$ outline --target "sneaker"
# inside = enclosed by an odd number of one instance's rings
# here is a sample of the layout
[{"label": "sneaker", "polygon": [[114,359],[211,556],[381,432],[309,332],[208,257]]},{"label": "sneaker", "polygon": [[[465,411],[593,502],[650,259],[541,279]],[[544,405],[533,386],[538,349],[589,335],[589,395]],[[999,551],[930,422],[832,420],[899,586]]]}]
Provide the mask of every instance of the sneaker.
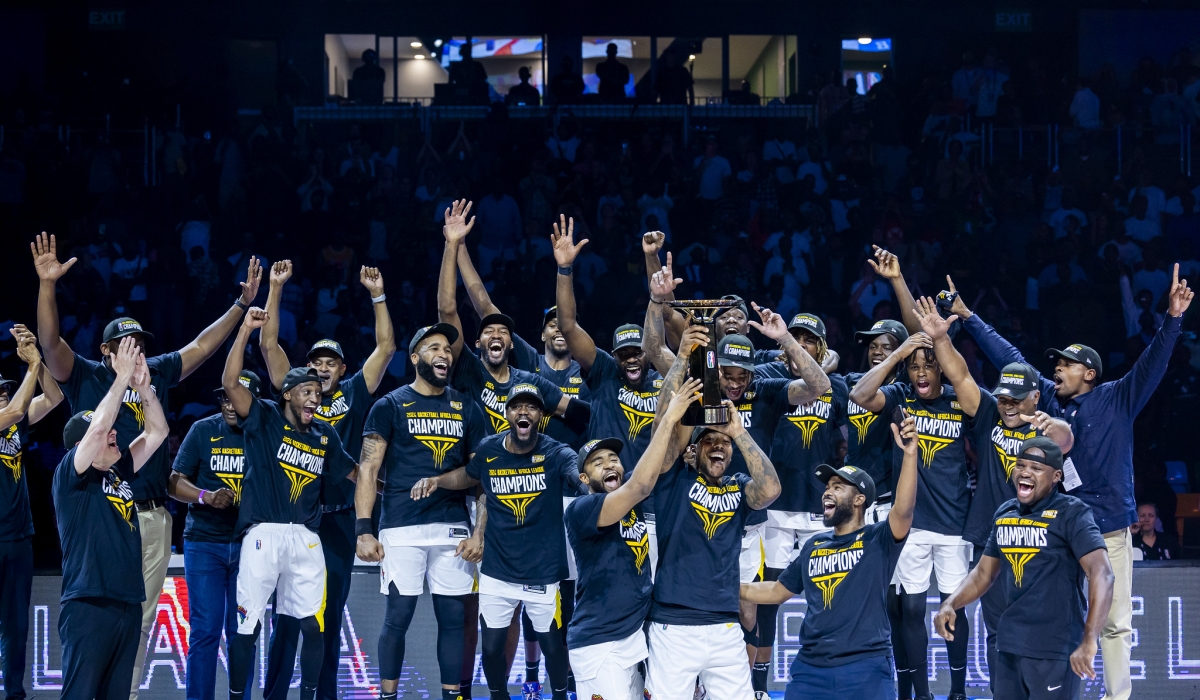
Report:
[{"label": "sneaker", "polygon": [[706,700],[707,693],[705,687],[701,682],[697,682],[694,692],[693,700]]},{"label": "sneaker", "polygon": [[947,700],[967,700],[967,696],[963,693],[952,693],[947,696]]},{"label": "sneaker", "polygon": [[527,682],[522,685],[522,696],[523,700],[542,700],[542,687],[540,682],[535,681],[531,682]]},{"label": "sneaker", "polygon": [[769,692],[764,691],[755,691],[755,700],[770,700]]}]

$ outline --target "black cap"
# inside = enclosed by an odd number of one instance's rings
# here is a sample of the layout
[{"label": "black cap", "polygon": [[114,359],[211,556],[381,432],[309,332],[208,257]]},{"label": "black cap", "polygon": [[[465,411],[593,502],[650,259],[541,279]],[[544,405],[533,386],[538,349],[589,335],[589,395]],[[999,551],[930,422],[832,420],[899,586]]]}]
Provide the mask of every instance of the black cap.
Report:
[{"label": "black cap", "polygon": [[889,334],[895,337],[898,343],[903,343],[909,336],[907,329],[901,322],[889,319],[875,322],[869,330],[856,332],[854,337],[858,344],[869,344],[872,339],[884,334]]},{"label": "black cap", "polygon": [[547,323],[548,324],[551,319],[556,319],[557,315],[557,305],[547,308],[544,312],[542,325],[543,329]]},{"label": "black cap", "polygon": [[544,410],[545,406],[544,400],[538,387],[531,383],[519,383],[512,387],[506,400],[506,406],[512,403],[519,397],[532,397],[540,407]]},{"label": "black cap", "polygon": [[[1048,465],[1057,470],[1061,470],[1065,461],[1060,447],[1050,438],[1043,436],[1038,436],[1026,440],[1021,443],[1017,459],[1024,459]],[[1025,451],[1035,448],[1041,450],[1045,456],[1028,455]]]},{"label": "black cap", "polygon": [[[239,382],[248,389],[256,399],[261,395],[261,380],[255,372],[248,370],[243,370],[239,376]],[[219,395],[223,395],[226,391],[222,388],[218,388],[214,392]]]},{"label": "black cap", "polygon": [[635,324],[626,324],[617,328],[614,333],[613,344],[613,352],[628,347],[636,347],[640,348],[642,343],[643,331],[642,327]]},{"label": "black cap", "polygon": [[723,337],[718,344],[717,355],[718,367],[735,367],[753,372],[755,368],[755,349],[751,341],[745,336],[738,334],[730,334]]},{"label": "black cap", "polygon": [[414,354],[422,339],[430,335],[440,334],[446,337],[448,343],[452,344],[457,341],[459,334],[457,328],[450,324],[446,323],[438,323],[419,329],[413,336],[409,344],[409,354]]},{"label": "black cap", "polygon": [[144,335],[147,339],[152,339],[154,336],[143,329],[142,325],[134,319],[127,317],[122,317],[113,320],[106,326],[102,338],[104,343],[119,339],[129,335],[140,334]]},{"label": "black cap", "polygon": [[17,381],[9,379],[5,379],[0,375],[0,391],[9,391],[10,399],[15,389],[18,385]]},{"label": "black cap", "polygon": [[1090,369],[1094,369],[1098,379],[1102,374],[1102,365],[1100,355],[1092,348],[1084,345],[1074,344],[1062,350],[1050,348],[1046,352],[1046,357],[1056,360],[1060,358],[1083,364]]},{"label": "black cap", "polygon": [[836,469],[828,464],[821,464],[816,469],[816,476],[823,483],[828,483],[829,479],[835,475],[852,484],[867,498],[863,508],[871,506],[875,502],[876,494],[876,488],[873,478],[864,470],[848,465]]},{"label": "black cap", "polygon": [[595,452],[602,449],[607,449],[619,454],[623,448],[624,444],[619,438],[606,438],[604,439],[594,439],[589,441],[579,448],[577,455],[577,464],[580,471],[582,472],[587,459]]},{"label": "black cap", "polygon": [[731,300],[739,303],[735,306],[729,307],[718,310],[714,316],[714,319],[719,317],[724,313],[733,309],[740,309],[747,318],[749,318],[749,309],[743,298],[735,294],[728,294],[721,297],[722,300]]},{"label": "black cap", "polygon": [[1007,396],[1019,401],[1024,399],[1029,394],[1039,388],[1039,376],[1035,369],[1026,363],[1011,363],[1002,368],[999,380],[991,393],[995,396]]},{"label": "black cap", "polygon": [[307,359],[311,360],[313,356],[322,352],[331,353],[335,355],[344,362],[345,360],[344,353],[339,343],[331,339],[322,339],[315,342],[306,355]]},{"label": "black cap", "polygon": [[298,367],[288,371],[283,380],[280,393],[286,393],[296,386],[309,382],[314,382],[321,383],[321,378],[315,369],[307,367]]},{"label": "black cap", "polygon": [[80,442],[83,438],[90,424],[94,412],[90,410],[78,412],[68,420],[64,428],[63,437],[65,448],[70,449]]},{"label": "black cap", "polygon": [[788,325],[789,330],[800,328],[805,330],[813,334],[823,341],[826,337],[826,330],[825,325],[820,318],[811,314],[804,313],[795,315]]},{"label": "black cap", "polygon": [[480,320],[479,330],[482,334],[482,330],[488,326],[497,324],[505,326],[511,334],[515,332],[515,325],[512,318],[507,315],[500,313],[493,313],[485,316]]}]

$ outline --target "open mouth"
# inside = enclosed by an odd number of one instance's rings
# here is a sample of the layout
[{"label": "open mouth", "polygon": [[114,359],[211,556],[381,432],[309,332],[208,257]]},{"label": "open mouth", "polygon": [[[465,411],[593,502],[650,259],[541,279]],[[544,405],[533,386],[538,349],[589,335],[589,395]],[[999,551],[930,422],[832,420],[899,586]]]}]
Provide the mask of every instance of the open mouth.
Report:
[{"label": "open mouth", "polygon": [[515,425],[518,430],[523,433],[528,431],[532,426],[532,421],[527,418],[522,417],[517,419]]},{"label": "open mouth", "polygon": [[725,467],[727,460],[727,456],[725,451],[720,448],[709,453],[708,460],[714,469],[722,469]]},{"label": "open mouth", "polygon": [[1018,498],[1027,498],[1031,497],[1034,491],[1034,483],[1032,479],[1025,478],[1021,478],[1016,482]]},{"label": "open mouth", "polygon": [[449,368],[449,362],[443,358],[437,358],[430,364],[438,376],[444,376],[448,374]]},{"label": "open mouth", "polygon": [[916,383],[916,388],[919,395],[926,396],[931,393],[931,388],[929,380],[918,379]]},{"label": "open mouth", "polygon": [[872,367],[876,366],[882,363],[886,358],[885,356],[881,355],[875,355],[870,358],[870,363]]},{"label": "open mouth", "polygon": [[497,360],[502,359],[505,347],[503,342],[498,338],[494,338],[487,343],[487,351],[489,356]]},{"label": "open mouth", "polygon": [[315,407],[304,406],[301,411],[301,417],[304,423],[310,422],[315,414]]},{"label": "open mouth", "polygon": [[1064,382],[1063,377],[1058,373],[1054,373],[1053,381],[1056,387],[1061,387]]},{"label": "open mouth", "polygon": [[741,398],[742,394],[744,393],[745,387],[729,387],[726,392],[728,398],[732,401],[736,401]]},{"label": "open mouth", "polygon": [[604,471],[603,481],[606,491],[613,491],[620,487],[621,483],[620,475],[616,472],[611,470]]},{"label": "open mouth", "polygon": [[828,518],[832,517],[836,509],[836,503],[832,496],[827,495],[822,498],[823,517]]},{"label": "open mouth", "polygon": [[634,364],[632,365],[625,365],[624,371],[629,382],[634,383],[639,382],[642,376],[643,370],[641,364]]}]

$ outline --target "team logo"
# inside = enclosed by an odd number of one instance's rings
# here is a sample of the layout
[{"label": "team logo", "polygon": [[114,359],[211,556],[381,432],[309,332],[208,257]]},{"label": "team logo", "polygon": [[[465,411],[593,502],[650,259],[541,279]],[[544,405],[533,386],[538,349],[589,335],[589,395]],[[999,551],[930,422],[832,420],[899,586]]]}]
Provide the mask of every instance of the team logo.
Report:
[{"label": "team logo", "polygon": [[242,606],[237,606],[237,614],[240,622],[244,622],[248,616],[248,611]]},{"label": "team logo", "polygon": [[[133,414],[138,424],[139,428],[144,428],[145,421],[144,410],[139,392],[131,388],[126,388],[123,394],[122,401],[123,405],[129,409]],[[151,387],[156,393],[156,387]]]},{"label": "team logo", "polygon": [[450,405],[453,410],[462,410],[463,404],[459,401],[450,401]]},{"label": "team logo", "polygon": [[214,447],[210,451],[210,469],[216,477],[234,493],[234,505],[239,505],[241,496],[244,473],[245,458],[243,449],[239,447]]},{"label": "team logo", "polygon": [[322,475],[326,450],[310,446],[284,434],[277,452],[277,462],[285,473],[290,483],[289,499],[293,504],[298,501],[305,487]]},{"label": "team logo", "polygon": [[132,520],[132,515],[135,511],[132,491],[129,483],[123,480],[112,470],[104,473],[101,483],[102,490],[106,498],[114,507],[120,516],[124,520],[131,530],[135,529]]},{"label": "team logo", "polygon": [[860,560],[864,552],[862,539],[857,540],[846,547],[834,548],[820,548],[820,543],[813,550],[808,561],[808,576],[822,594],[823,605],[826,610],[832,606],[836,590]]},{"label": "team logo", "polygon": [[618,402],[628,424],[627,438],[631,442],[635,441],[643,430],[653,422],[656,413],[659,393],[657,385],[654,391],[646,392],[635,391],[623,386],[618,391]]},{"label": "team logo", "polygon": [[870,412],[858,405],[852,401],[848,401],[847,410],[849,420],[856,430],[858,439],[858,444],[862,445],[865,441],[870,427],[878,417],[878,414]]},{"label": "team logo", "polygon": [[1028,564],[1047,544],[1046,534],[1049,524],[1028,518],[1014,517],[1004,517],[996,520],[995,537],[1001,552],[1012,568],[1014,583],[1018,588],[1022,587],[1025,569]]},{"label": "team logo", "polygon": [[340,389],[332,396],[323,400],[321,405],[316,410],[313,416],[335,427],[348,414],[350,407],[348,399]]},{"label": "team logo", "polygon": [[1047,519],[1055,519],[1057,515],[1057,510],[1046,510],[1042,512],[1041,517]]},{"label": "team logo", "polygon": [[1016,457],[1008,455],[1000,445],[993,445],[996,451],[1000,460],[1005,473],[1006,481],[1010,481],[1012,472],[1015,466],[1016,461]]},{"label": "team logo", "polygon": [[582,384],[584,380],[580,377],[573,376],[568,378],[568,382],[571,384]]},{"label": "team logo", "polygon": [[915,427],[918,433],[918,444],[923,467],[930,468],[936,454],[947,446],[953,444],[961,435],[962,425],[962,413],[936,413],[923,408],[914,400],[908,400],[908,412],[915,418]]},{"label": "team logo", "polygon": [[22,445],[18,431],[18,427],[15,423],[7,429],[0,438],[0,463],[9,469],[15,482],[20,482],[22,475]]},{"label": "team logo", "polygon": [[798,406],[787,415],[787,420],[800,430],[803,449],[810,449],[812,441],[818,429],[828,421],[831,415],[832,407],[832,390],[829,391],[805,405]]},{"label": "team logo", "polygon": [[528,467],[489,469],[488,474],[490,490],[493,496],[513,513],[517,525],[522,525],[527,517],[529,507],[546,489],[546,475],[544,466]]},{"label": "team logo", "polygon": [[631,510],[627,517],[619,522],[620,532],[622,537],[633,552],[637,571],[641,574],[649,552],[648,531],[645,524],[637,516],[636,511]]},{"label": "team logo", "polygon": [[719,528],[723,525],[732,520],[741,502],[742,493],[737,483],[732,481],[722,486],[711,486],[706,484],[701,477],[697,477],[696,482],[691,485],[688,494],[689,501],[694,511],[698,516],[707,539],[712,540]]},{"label": "team logo", "polygon": [[[442,470],[445,457],[463,436],[464,432],[462,415],[458,413],[435,411],[413,411],[406,414],[408,432],[419,442],[431,450],[435,469]],[[461,408],[461,402],[450,401],[452,409],[456,404]]]},{"label": "team logo", "polygon": [[1005,473],[1006,481],[1010,481],[1012,472],[1015,466],[1022,441],[1037,436],[1037,432],[1031,428],[1028,432],[1019,431],[1006,428],[1001,421],[991,431],[990,437]]}]

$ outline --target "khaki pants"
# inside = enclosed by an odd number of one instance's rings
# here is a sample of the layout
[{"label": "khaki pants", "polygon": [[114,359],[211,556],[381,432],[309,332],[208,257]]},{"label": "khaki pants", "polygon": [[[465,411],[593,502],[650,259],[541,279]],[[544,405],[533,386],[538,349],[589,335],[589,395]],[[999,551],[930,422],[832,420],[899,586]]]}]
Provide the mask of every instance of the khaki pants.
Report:
[{"label": "khaki pants", "polygon": [[142,606],[141,635],[134,666],[130,700],[137,700],[147,652],[149,634],[156,616],[159,599],[165,580],[171,553],[172,515],[162,506],[149,511],[137,512],[141,536],[142,566],[146,599]]},{"label": "khaki pants", "polygon": [[1128,528],[1103,534],[1114,578],[1113,595],[1110,611],[1099,641],[1103,662],[1104,683],[1106,691],[1104,700],[1128,700],[1131,694],[1130,663],[1132,635],[1132,606],[1131,599],[1132,577],[1132,538]]}]

